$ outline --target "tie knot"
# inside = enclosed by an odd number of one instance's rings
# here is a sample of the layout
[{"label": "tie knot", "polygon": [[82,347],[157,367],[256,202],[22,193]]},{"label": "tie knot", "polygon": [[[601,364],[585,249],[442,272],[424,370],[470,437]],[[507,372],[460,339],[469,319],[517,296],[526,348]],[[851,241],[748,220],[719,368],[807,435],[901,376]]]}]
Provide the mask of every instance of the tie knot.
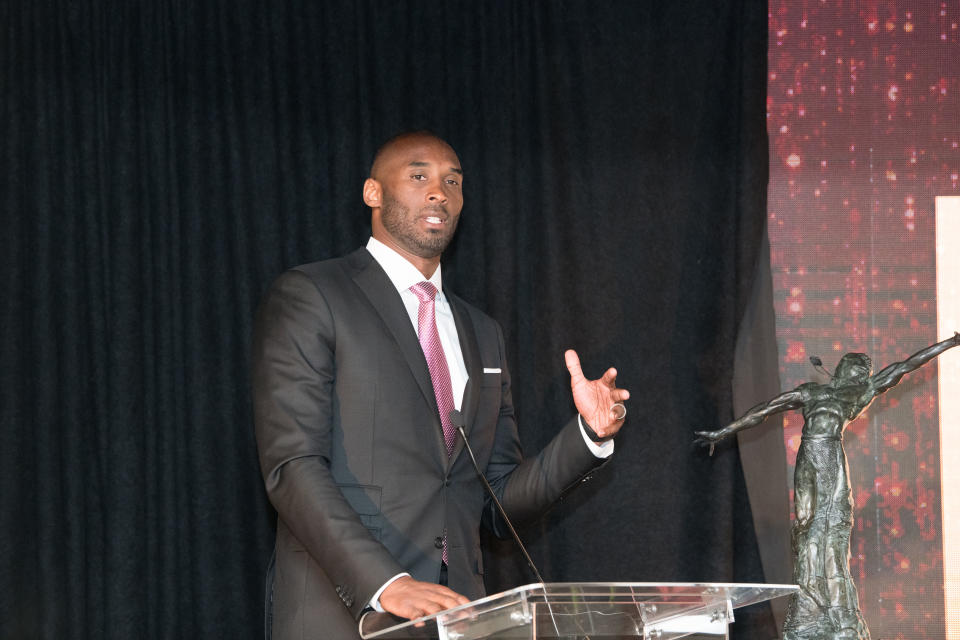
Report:
[{"label": "tie knot", "polygon": [[421,303],[423,302],[434,301],[437,291],[436,287],[430,281],[423,281],[410,287],[410,289],[417,297]]}]

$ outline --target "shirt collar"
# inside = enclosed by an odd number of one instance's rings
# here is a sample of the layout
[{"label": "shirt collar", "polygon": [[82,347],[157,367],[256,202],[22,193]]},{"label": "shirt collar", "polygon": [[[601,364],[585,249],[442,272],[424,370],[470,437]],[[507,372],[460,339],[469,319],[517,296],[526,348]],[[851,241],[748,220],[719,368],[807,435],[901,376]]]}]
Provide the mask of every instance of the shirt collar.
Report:
[{"label": "shirt collar", "polygon": [[433,284],[442,295],[442,285],[441,268],[439,264],[433,275],[428,279],[424,278],[423,274],[411,263],[390,247],[370,236],[366,248],[384,270],[388,277],[399,292],[403,292],[418,283],[428,280]]}]

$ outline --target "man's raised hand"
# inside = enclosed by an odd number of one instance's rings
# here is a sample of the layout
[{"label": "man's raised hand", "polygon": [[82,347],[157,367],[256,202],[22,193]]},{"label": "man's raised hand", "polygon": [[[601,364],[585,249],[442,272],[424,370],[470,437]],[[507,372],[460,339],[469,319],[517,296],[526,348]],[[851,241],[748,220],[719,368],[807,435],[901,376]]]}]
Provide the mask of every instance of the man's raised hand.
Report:
[{"label": "man's raised hand", "polygon": [[614,436],[622,426],[626,411],[621,404],[631,396],[627,390],[615,388],[617,372],[613,367],[609,369],[597,380],[587,380],[582,371],[578,355],[574,350],[568,350],[564,353],[567,368],[571,377],[571,388],[575,405],[581,417],[599,437],[605,439]]}]

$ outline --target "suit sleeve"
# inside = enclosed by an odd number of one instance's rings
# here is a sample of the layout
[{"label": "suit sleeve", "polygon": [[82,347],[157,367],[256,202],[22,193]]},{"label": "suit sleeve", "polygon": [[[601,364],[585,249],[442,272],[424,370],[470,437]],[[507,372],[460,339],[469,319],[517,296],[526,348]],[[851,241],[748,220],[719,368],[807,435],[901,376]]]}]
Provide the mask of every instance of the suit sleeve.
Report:
[{"label": "suit sleeve", "polygon": [[293,270],[281,276],[268,293],[257,315],[252,352],[252,381],[256,440],[267,493],[279,516],[329,578],[356,618],[372,596],[387,580],[404,570],[368,531],[342,494],[330,472],[331,439],[335,408],[334,393],[336,326],[328,303],[313,281],[304,274]]},{"label": "suit sleeve", "polygon": [[[501,366],[501,405],[492,454],[486,469],[487,478],[512,521],[516,524],[536,519],[568,491],[589,478],[592,472],[607,462],[610,458],[598,458],[590,450],[584,441],[576,415],[566,423],[552,440],[537,455],[523,459],[512,401],[511,380],[504,352],[504,343],[501,328],[497,324],[496,329]],[[484,523],[497,537],[509,537],[509,531],[492,502],[488,499],[484,511]]]}]

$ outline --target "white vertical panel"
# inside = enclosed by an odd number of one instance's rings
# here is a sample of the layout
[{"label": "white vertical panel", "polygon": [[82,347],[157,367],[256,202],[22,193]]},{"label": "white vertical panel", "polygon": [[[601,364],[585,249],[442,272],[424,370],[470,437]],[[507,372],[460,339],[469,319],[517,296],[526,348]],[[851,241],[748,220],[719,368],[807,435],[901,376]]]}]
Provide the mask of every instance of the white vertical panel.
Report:
[{"label": "white vertical panel", "polygon": [[[946,638],[960,638],[960,349],[952,349],[939,356],[939,401],[943,535],[945,611]],[[936,254],[938,329],[938,339],[945,339],[960,329],[960,197],[936,197]]]}]

